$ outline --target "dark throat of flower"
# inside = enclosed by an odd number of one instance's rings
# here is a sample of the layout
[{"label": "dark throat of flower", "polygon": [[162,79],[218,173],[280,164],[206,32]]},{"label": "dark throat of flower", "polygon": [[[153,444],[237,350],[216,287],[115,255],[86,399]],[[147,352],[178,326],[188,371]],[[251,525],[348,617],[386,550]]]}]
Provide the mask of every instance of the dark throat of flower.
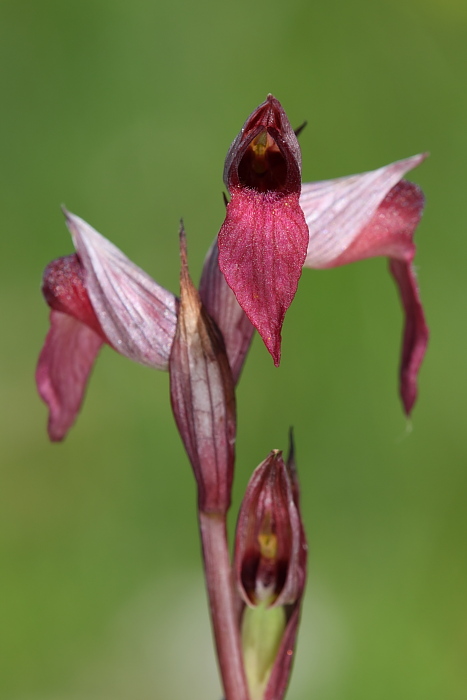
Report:
[{"label": "dark throat of flower", "polygon": [[275,140],[267,130],[263,129],[259,134],[252,139],[240,161],[238,168],[238,175],[242,185],[261,192],[282,190],[285,186],[287,178],[287,162]]},{"label": "dark throat of flower", "polygon": [[270,512],[266,512],[262,520],[261,526],[256,537],[255,548],[246,555],[242,569],[242,581],[245,591],[253,605],[263,604],[270,605],[276,600],[284,585],[287,573],[287,563],[278,553],[278,541],[272,517]]}]

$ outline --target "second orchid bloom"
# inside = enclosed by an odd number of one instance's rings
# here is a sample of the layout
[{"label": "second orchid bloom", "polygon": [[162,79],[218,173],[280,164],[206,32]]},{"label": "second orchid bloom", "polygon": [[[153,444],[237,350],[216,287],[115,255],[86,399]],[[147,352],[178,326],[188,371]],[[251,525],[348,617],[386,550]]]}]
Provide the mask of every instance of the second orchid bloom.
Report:
[{"label": "second orchid bloom", "polygon": [[302,599],[306,578],[307,544],[299,506],[299,489],[294,457],[293,443],[291,439],[289,458],[285,463],[279,450],[273,450],[254,472],[250,480],[240,509],[235,540],[234,568],[236,584],[244,603],[241,619],[242,642],[246,673],[250,692],[250,700],[280,700],[285,692],[289,678],[293,659]]},{"label": "second orchid bloom", "polygon": [[231,195],[225,220],[218,237],[220,267],[243,309],[260,334],[276,365],[280,363],[281,330],[285,314],[293,299],[303,267],[328,268],[375,256],[387,256],[390,260],[390,269],[398,285],[406,317],[400,373],[400,389],[405,411],[410,414],[417,394],[417,374],[428,342],[428,334],[412,264],[415,253],[413,235],[422,213],[424,201],[421,189],[401,179],[405,173],[418,165],[426,156],[418,155],[364,174],[329,181],[301,184],[301,156],[297,138],[281,105],[271,94],[266,101],[251,114],[229,150],[225,164],[224,179]]}]

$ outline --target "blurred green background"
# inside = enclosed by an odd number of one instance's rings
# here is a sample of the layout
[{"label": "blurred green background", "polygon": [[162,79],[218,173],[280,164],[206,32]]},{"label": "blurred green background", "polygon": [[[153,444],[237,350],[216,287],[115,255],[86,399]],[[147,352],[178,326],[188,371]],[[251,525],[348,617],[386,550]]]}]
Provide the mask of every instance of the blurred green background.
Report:
[{"label": "blurred green background", "polygon": [[288,426],[295,427],[304,516],[310,545],[309,583],[293,680],[288,697],[292,700],[463,700],[467,697],[466,416],[467,371],[465,206],[467,147],[467,6],[463,0],[304,1],[163,3],[143,0],[4,1],[0,3],[1,299],[0,668],[0,698],[13,700],[219,700],[220,694],[206,610],[197,537],[194,483],[168,407],[168,376],[132,364],[106,347],[99,357],[80,418],[63,444],[50,445],[45,434],[46,410],[34,391],[33,371],[47,328],[48,311],[38,290],[44,265],[73,249],[58,205],[62,203],[94,225],[165,286],[178,292],[178,221],[185,217],[192,274],[198,279],[204,255],[223,221],[222,172],[226,150],[250,112],[272,91],[282,102],[294,126],[309,120],[301,138],[304,180],[323,179],[368,170],[427,149],[432,157],[410,176],[427,194],[426,215],[417,233],[419,281],[432,336],[421,375],[419,400],[409,424],[404,417],[396,389],[402,318],[396,290],[382,258],[327,272],[306,271],[285,322],[282,365],[277,371],[256,337],[238,391],[238,448],[234,512],[251,472],[272,448],[286,448]]}]

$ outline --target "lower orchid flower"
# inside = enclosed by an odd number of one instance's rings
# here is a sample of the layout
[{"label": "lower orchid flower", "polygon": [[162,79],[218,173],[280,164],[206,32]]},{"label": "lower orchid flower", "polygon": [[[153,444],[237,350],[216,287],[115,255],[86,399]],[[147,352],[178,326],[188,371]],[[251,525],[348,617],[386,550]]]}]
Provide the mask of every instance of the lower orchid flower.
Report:
[{"label": "lower orchid flower", "polygon": [[250,700],[282,700],[288,683],[294,654],[300,612],[306,579],[307,545],[299,504],[299,486],[294,453],[293,434],[291,430],[289,456],[285,463],[280,450],[275,450],[256,468],[247,487],[238,517],[235,541],[234,570],[236,585],[243,603],[241,615],[242,641],[246,672],[250,693]]},{"label": "lower orchid flower", "polygon": [[[158,284],[146,273],[131,261],[116,247],[79,217],[65,212],[67,222],[77,253],[49,263],[44,273],[42,290],[50,309],[50,329],[38,361],[36,378],[39,394],[49,408],[48,432],[52,441],[62,440],[75,420],[82,403],[87,382],[99,349],[105,343],[126,357],[154,369],[168,370],[170,353],[177,325],[177,297]],[[226,284],[217,264],[217,248],[213,247],[206,258],[200,286],[200,293],[203,304],[222,332],[234,380],[238,380],[254,330]]]},{"label": "lower orchid flower", "polygon": [[227,282],[234,292],[240,305],[261,336],[276,365],[280,362],[281,329],[286,312],[294,297],[303,267],[329,268],[376,256],[387,256],[390,260],[390,269],[399,289],[406,317],[400,371],[400,390],[406,414],[410,413],[417,395],[417,375],[428,343],[428,331],[420,299],[413,266],[415,251],[413,236],[422,214],[424,199],[419,187],[401,179],[405,173],[420,164],[427,155],[418,155],[363,174],[327,181],[301,184],[301,155],[297,139],[281,104],[271,95],[251,114],[228,151],[223,178],[231,196],[218,238],[220,266]]}]

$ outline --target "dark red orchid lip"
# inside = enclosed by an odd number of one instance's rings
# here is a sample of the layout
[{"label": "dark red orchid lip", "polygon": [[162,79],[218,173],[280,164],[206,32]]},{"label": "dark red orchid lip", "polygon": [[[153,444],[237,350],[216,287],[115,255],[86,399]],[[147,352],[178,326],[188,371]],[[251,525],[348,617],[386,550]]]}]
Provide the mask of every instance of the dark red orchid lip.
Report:
[{"label": "dark red orchid lip", "polygon": [[284,111],[278,100],[269,94],[265,102],[256,109],[250,116],[245,123],[239,135],[241,143],[248,142],[257,136],[260,132],[265,130],[272,136],[281,134],[284,127],[284,117],[288,121]]},{"label": "dark red orchid lip", "polygon": [[270,94],[266,101],[253,112],[232,145],[226,159],[224,176],[231,195],[224,223],[218,235],[219,255],[219,266],[242,308],[261,336],[276,365],[280,363],[281,329],[286,312],[294,297],[305,260],[309,237],[308,230],[299,202],[301,186],[301,156],[297,139],[281,104]]}]

